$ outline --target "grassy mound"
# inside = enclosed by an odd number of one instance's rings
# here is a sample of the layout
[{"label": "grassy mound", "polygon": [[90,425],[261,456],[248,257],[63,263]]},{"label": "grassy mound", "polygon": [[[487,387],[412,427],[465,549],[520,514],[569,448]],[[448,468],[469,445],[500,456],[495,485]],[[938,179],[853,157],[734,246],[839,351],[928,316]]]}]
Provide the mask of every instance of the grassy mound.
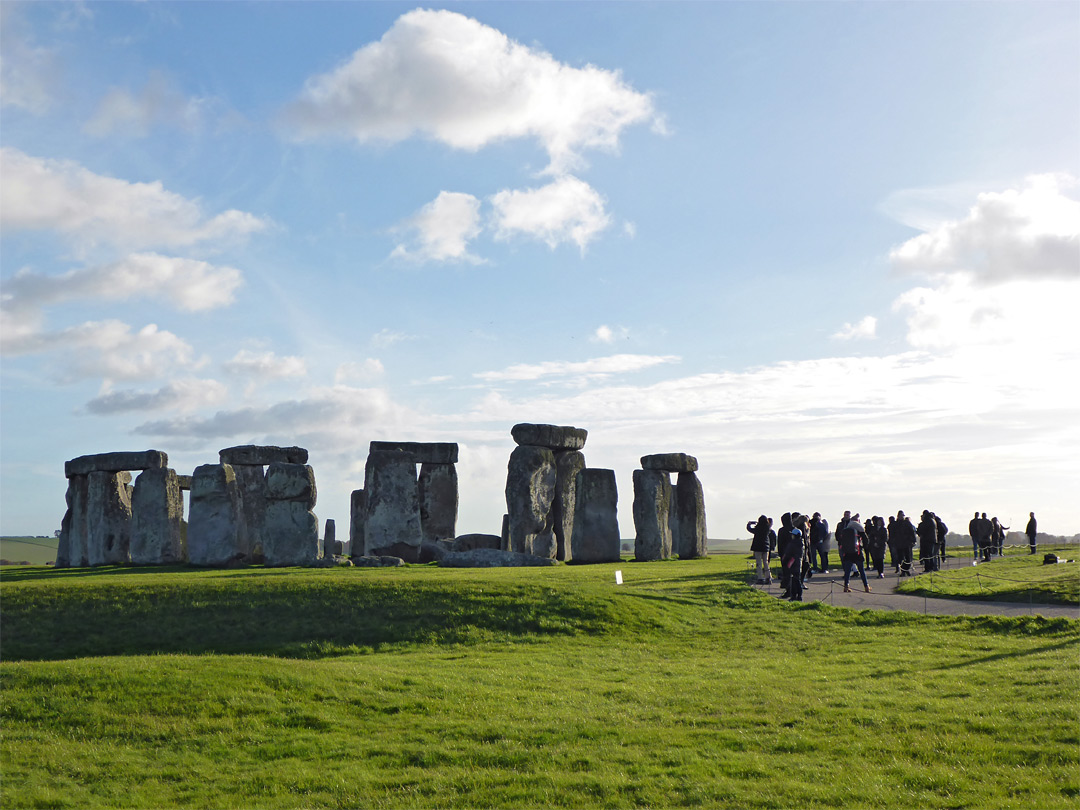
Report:
[{"label": "grassy mound", "polygon": [[[5,572],[2,588],[4,664],[0,664],[1,804],[5,807],[538,807],[738,806],[743,807],[1074,807],[1080,792],[1076,694],[1080,685],[1080,621],[922,616],[779,602],[744,586],[744,560],[739,557],[688,562],[476,571],[414,567],[394,570],[48,571]],[[614,569],[621,567],[626,585],[614,586]]]}]

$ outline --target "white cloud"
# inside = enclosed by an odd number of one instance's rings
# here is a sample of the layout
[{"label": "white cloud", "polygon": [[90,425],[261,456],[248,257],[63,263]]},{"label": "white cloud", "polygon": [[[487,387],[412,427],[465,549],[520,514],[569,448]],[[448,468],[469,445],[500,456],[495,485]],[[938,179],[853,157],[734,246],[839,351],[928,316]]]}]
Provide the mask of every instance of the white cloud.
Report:
[{"label": "white cloud", "polygon": [[591,342],[608,344],[612,344],[618,339],[626,339],[629,335],[629,329],[625,327],[618,327],[614,329],[605,324],[598,327],[590,338]]},{"label": "white cloud", "polygon": [[588,184],[575,177],[564,176],[541,188],[522,190],[503,190],[491,198],[496,239],[505,240],[521,235],[544,241],[553,249],[563,242],[574,242],[583,251],[588,243],[612,222],[606,211],[603,197]]},{"label": "white cloud", "polygon": [[166,126],[192,131],[202,125],[206,109],[213,104],[212,99],[188,98],[171,81],[159,72],[153,71],[141,91],[135,94],[124,88],[115,87],[110,89],[102,99],[95,113],[83,128],[86,133],[100,137],[116,133],[125,136],[146,136],[154,126]]},{"label": "white cloud", "polygon": [[0,221],[5,232],[24,230],[55,230],[85,247],[105,243],[128,249],[162,246],[185,246],[203,242],[242,237],[266,228],[269,222],[247,213],[232,209],[207,219],[197,202],[165,190],[160,182],[135,183],[96,174],[70,161],[48,160],[29,156],[15,148],[0,148],[0,171],[4,175],[0,188]]},{"label": "white cloud", "polygon": [[3,306],[5,310],[26,307],[37,307],[73,300],[92,298],[123,300],[134,298],[157,298],[184,311],[199,311],[225,306],[233,302],[235,290],[242,284],[242,275],[239,270],[226,266],[218,267],[202,261],[146,253],[132,254],[114,263],[73,270],[58,276],[42,275],[23,268],[4,284]]},{"label": "white cloud", "polygon": [[417,336],[392,330],[388,328],[384,328],[372,336],[370,342],[373,348],[387,348],[397,343],[406,341],[415,340]]},{"label": "white cloud", "polygon": [[36,115],[43,115],[53,106],[60,77],[59,62],[55,49],[37,46],[17,4],[0,1],[0,105],[20,108]]},{"label": "white cloud", "polygon": [[262,381],[306,376],[307,372],[306,362],[301,358],[294,356],[279,357],[273,351],[257,352],[241,349],[231,359],[222,364],[223,369],[230,374],[254,378]]},{"label": "white cloud", "polygon": [[412,232],[415,236],[415,243],[410,247],[400,243],[391,253],[391,257],[404,259],[421,263],[431,261],[465,261],[476,263],[482,261],[468,252],[468,242],[478,236],[481,231],[480,218],[480,201],[471,194],[442,191],[436,199],[426,205],[398,229]]},{"label": "white cloud", "polygon": [[173,410],[190,411],[224,402],[228,395],[227,387],[215,380],[190,378],[175,380],[154,391],[144,391],[126,390],[105,392],[87,403],[86,410],[91,413],[101,415],[132,412]]},{"label": "white cloud", "polygon": [[657,130],[664,127],[649,95],[634,91],[618,73],[589,65],[578,69],[559,62],[547,53],[515,42],[497,30],[455,12],[417,9],[401,16],[380,41],[366,44],[335,70],[309,78],[298,100],[287,109],[285,119],[298,136],[348,135],[362,142],[377,140],[396,142],[418,134],[459,149],[474,150],[506,138],[535,138],[548,151],[551,172],[557,174],[580,164],[583,149],[616,149],[621,130],[638,123],[652,123]]},{"label": "white cloud", "polygon": [[621,354],[578,362],[558,361],[547,361],[537,364],[518,364],[499,371],[478,372],[473,377],[490,382],[513,381],[529,381],[554,377],[570,377],[578,380],[603,378],[611,375],[638,371],[658,365],[679,362],[681,358],[672,355],[660,356]]},{"label": "white cloud", "polygon": [[889,255],[893,266],[902,271],[930,274],[969,272],[976,281],[997,282],[1012,279],[1080,279],[1080,202],[1065,195],[1064,188],[1076,186],[1076,181],[1064,175],[1039,175],[1028,177],[1024,188],[980,194],[965,218],[947,221],[895,248]]},{"label": "white cloud", "polygon": [[867,339],[872,338],[876,336],[877,319],[873,316],[868,315],[855,324],[849,323],[845,323],[841,329],[831,337],[838,340]]},{"label": "white cloud", "polygon": [[385,370],[381,361],[375,358],[368,358],[361,362],[352,361],[340,364],[336,370],[334,378],[335,384],[340,384],[354,382],[367,382],[379,378],[384,374]]}]

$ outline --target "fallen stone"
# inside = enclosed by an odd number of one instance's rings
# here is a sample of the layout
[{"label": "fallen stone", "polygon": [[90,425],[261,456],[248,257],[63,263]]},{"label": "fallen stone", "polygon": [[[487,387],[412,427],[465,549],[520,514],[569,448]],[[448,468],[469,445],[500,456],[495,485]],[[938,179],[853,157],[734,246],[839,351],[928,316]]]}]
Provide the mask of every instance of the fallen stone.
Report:
[{"label": "fallen stone", "polygon": [[459,536],[455,539],[451,550],[454,552],[461,552],[484,548],[494,549],[498,550],[502,548],[502,538],[498,535],[474,533]]},{"label": "fallen stone", "polygon": [[442,559],[446,554],[452,552],[452,541],[428,541],[422,543],[419,550],[417,561],[422,564],[428,563]]},{"label": "fallen stone", "polygon": [[416,471],[416,466],[407,454],[393,452],[369,452],[365,472],[366,513],[364,523],[364,556],[385,555],[398,556],[410,562],[417,562],[422,537]]},{"label": "fallen stone", "polygon": [[555,559],[514,552],[484,548],[461,552],[453,552],[445,555],[443,559],[437,562],[439,567],[467,568],[548,566],[559,564]]},{"label": "fallen stone", "polygon": [[132,519],[129,551],[131,563],[137,565],[170,565],[186,561],[186,550],[183,546],[181,523],[183,516],[183,500],[175,471],[167,468],[154,468],[143,471],[135,480],[131,501]]},{"label": "fallen stone", "polygon": [[541,424],[520,423],[511,428],[511,434],[516,444],[545,447],[553,450],[580,450],[584,447],[588,434],[588,430],[569,426],[560,426]]},{"label": "fallen stone", "polygon": [[417,481],[417,488],[423,541],[452,540],[456,533],[456,524],[459,502],[458,479],[455,466],[451,464],[422,463]]},{"label": "fallen stone", "polygon": [[242,547],[243,517],[234,469],[227,464],[210,464],[197,467],[192,475],[187,536],[188,563],[195,566],[218,567],[247,562],[246,555]]},{"label": "fallen stone", "polygon": [[116,473],[126,471],[168,467],[168,458],[164,452],[153,450],[138,452],[118,452],[81,456],[65,462],[65,476],[69,478],[75,475],[88,475],[93,472]]},{"label": "fallen stone", "polygon": [[671,541],[669,525],[669,515],[671,504],[671,487],[668,473],[660,470],[642,470],[633,471],[634,500],[633,513],[636,533],[635,542],[635,559],[639,561],[650,561],[668,559],[671,553]]},{"label": "fallen stone", "polygon": [[457,443],[388,442],[384,441],[372,441],[369,446],[369,453],[384,452],[394,452],[409,455],[416,464],[455,464],[458,460],[459,447]]},{"label": "fallen stone", "polygon": [[[509,460],[505,493],[509,523],[509,546],[511,551],[529,554],[537,553],[533,542],[542,534],[551,532],[551,507],[555,492],[556,474],[554,456],[551,450],[545,447],[522,445],[514,448]],[[550,556],[554,557],[554,538],[552,534]]]},{"label": "fallen stone", "polygon": [[679,473],[674,494],[676,521],[678,527],[679,547],[678,555],[682,559],[701,558],[707,556],[707,536],[703,490],[701,483],[696,474],[692,472]]},{"label": "fallen stone", "polygon": [[649,470],[659,470],[673,473],[694,472],[698,471],[698,462],[695,457],[682,453],[666,453],[643,456],[640,460],[642,469]]},{"label": "fallen stone", "polygon": [[131,478],[128,472],[95,471],[88,474],[87,523],[87,552],[88,564],[92,566],[122,564],[130,561],[129,553],[131,524],[131,491],[129,485]]},{"label": "fallen stone", "polygon": [[363,556],[352,557],[351,561],[354,566],[361,567],[396,567],[404,565],[405,561],[399,557],[385,555],[379,556],[361,555]]},{"label": "fallen stone", "polygon": [[572,559],[571,538],[574,522],[577,479],[578,474],[586,465],[585,457],[579,450],[555,452],[556,480],[555,492],[552,507],[552,525],[556,546],[555,559],[566,561]]},{"label": "fallen stone", "polygon": [[617,516],[617,505],[618,499],[615,472],[609,469],[588,468],[578,471],[576,485],[576,499],[573,528],[571,537],[572,561],[576,563],[595,563],[618,562],[621,558],[621,541]]},{"label": "fallen stone", "polygon": [[246,445],[226,448],[219,451],[219,460],[221,464],[255,466],[264,467],[274,463],[304,464],[308,462],[308,451],[300,447],[288,447]]}]

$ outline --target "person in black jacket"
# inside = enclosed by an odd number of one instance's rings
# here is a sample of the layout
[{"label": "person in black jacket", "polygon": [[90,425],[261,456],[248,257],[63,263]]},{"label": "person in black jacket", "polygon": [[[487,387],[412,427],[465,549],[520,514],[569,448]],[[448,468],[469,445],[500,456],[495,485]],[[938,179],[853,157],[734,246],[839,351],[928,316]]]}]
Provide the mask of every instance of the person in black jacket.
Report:
[{"label": "person in black jacket", "polygon": [[915,528],[909,519],[902,510],[897,513],[896,520],[897,541],[898,549],[901,555],[900,566],[900,576],[914,576],[913,563],[913,551],[917,538]]},{"label": "person in black jacket", "polygon": [[899,574],[901,556],[899,551],[896,518],[890,515],[888,519],[887,532],[887,540],[890,557],[890,563],[894,568],[894,573]]},{"label": "person in black jacket", "polygon": [[873,516],[870,523],[870,530],[867,534],[870,553],[873,568],[877,571],[877,578],[884,579],[884,564],[885,552],[888,541],[887,529],[883,518],[879,516]]},{"label": "person in black jacket", "polygon": [[928,510],[924,510],[917,531],[919,539],[920,557],[924,572],[937,570],[937,526]]},{"label": "person in black jacket", "polygon": [[857,514],[848,519],[839,530],[840,531],[838,546],[844,573],[844,592],[850,592],[849,582],[852,566],[857,567],[866,592],[870,592],[871,588],[868,583],[862,561],[862,547],[866,545],[867,541],[865,530]]},{"label": "person in black jacket", "polygon": [[757,584],[771,584],[771,570],[769,564],[771,522],[767,516],[761,515],[757,521],[749,521],[745,528],[754,535],[751,544],[751,550],[754,555],[756,571]]},{"label": "person in black jacket", "polygon": [[781,583],[782,589],[781,598],[789,598],[791,594],[790,581],[790,571],[786,563],[788,559],[788,546],[791,541],[793,527],[791,513],[784,513],[781,517],[781,527],[777,533],[777,550],[781,564]]},{"label": "person in black jacket", "polygon": [[937,531],[937,545],[939,558],[942,565],[944,564],[946,556],[946,537],[948,532],[948,528],[936,513],[931,513],[936,525]]},{"label": "person in black jacket", "polygon": [[1028,539],[1030,554],[1036,554],[1037,550],[1037,521],[1034,512],[1031,512],[1029,521],[1027,524],[1025,532]]},{"label": "person in black jacket", "polygon": [[829,568],[828,556],[830,551],[831,539],[828,521],[821,517],[820,512],[815,512],[810,523],[811,559],[817,556],[818,568],[818,573],[829,573]]}]

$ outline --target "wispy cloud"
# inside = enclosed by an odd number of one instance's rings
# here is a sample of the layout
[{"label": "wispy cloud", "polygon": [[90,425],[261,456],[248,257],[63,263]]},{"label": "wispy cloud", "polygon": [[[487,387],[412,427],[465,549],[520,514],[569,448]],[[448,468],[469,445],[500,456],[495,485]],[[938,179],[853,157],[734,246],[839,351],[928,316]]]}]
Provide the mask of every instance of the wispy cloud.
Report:
[{"label": "wispy cloud", "polygon": [[138,412],[174,410],[189,411],[212,406],[224,402],[228,395],[227,387],[215,380],[187,378],[173,381],[158,389],[150,391],[129,390],[109,391],[89,401],[85,406],[88,412],[98,415]]},{"label": "wispy cloud", "polygon": [[273,351],[258,352],[242,349],[229,360],[222,364],[222,368],[230,374],[247,377],[261,381],[300,377],[307,375],[307,366],[303,358],[295,356],[278,356]]},{"label": "wispy cloud", "polygon": [[832,339],[841,340],[868,339],[876,337],[877,317],[867,315],[856,323],[845,323],[838,332],[832,335]]},{"label": "wispy cloud", "polygon": [[681,358],[673,355],[659,356],[621,354],[578,362],[556,361],[548,361],[536,364],[518,364],[499,371],[477,372],[473,377],[490,382],[515,381],[530,381],[545,378],[560,377],[582,379],[595,379],[618,374],[634,372],[659,365],[679,362]]}]

